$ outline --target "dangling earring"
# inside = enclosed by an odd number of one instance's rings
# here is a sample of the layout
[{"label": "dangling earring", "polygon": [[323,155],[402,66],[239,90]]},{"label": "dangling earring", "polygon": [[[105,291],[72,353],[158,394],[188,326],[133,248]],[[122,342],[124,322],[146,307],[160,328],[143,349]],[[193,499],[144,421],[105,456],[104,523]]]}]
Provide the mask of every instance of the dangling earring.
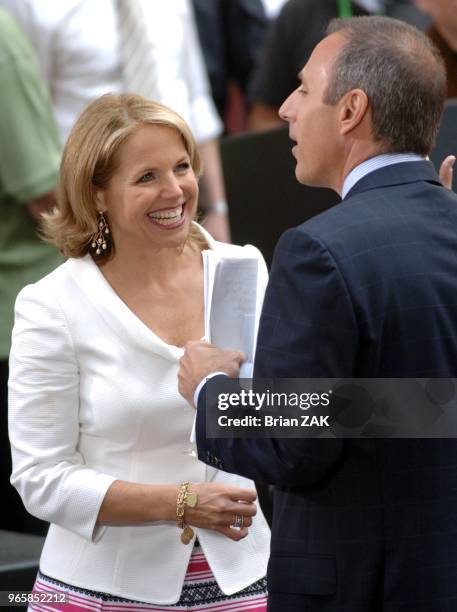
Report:
[{"label": "dangling earring", "polygon": [[95,249],[95,254],[99,256],[102,252],[107,250],[107,241],[105,236],[109,234],[110,232],[108,225],[103,212],[98,212],[99,217],[98,222],[98,231],[94,233],[92,238],[91,245],[92,249]]}]

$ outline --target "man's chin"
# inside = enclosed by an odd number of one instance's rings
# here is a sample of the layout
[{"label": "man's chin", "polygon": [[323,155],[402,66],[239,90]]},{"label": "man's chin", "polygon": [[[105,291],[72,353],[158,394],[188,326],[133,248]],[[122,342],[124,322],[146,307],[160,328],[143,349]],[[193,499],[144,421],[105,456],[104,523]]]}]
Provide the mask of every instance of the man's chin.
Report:
[{"label": "man's chin", "polygon": [[295,169],[295,175],[298,182],[304,185],[311,186],[316,186],[312,178],[312,176],[297,165]]},{"label": "man's chin", "polygon": [[312,173],[307,169],[300,168],[297,163],[295,170],[295,175],[298,182],[304,185],[311,187],[324,188],[328,188],[332,189],[329,183],[329,177],[325,176],[317,176],[316,173]]}]

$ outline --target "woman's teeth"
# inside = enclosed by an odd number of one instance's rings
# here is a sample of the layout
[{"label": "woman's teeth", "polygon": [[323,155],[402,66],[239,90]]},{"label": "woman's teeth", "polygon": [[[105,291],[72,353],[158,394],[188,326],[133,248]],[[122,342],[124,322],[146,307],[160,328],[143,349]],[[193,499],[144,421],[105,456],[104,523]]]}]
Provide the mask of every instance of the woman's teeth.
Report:
[{"label": "woman's teeth", "polygon": [[163,225],[170,225],[177,222],[181,216],[183,209],[182,205],[175,209],[171,210],[154,213],[150,213],[148,216],[153,219],[157,222]]}]

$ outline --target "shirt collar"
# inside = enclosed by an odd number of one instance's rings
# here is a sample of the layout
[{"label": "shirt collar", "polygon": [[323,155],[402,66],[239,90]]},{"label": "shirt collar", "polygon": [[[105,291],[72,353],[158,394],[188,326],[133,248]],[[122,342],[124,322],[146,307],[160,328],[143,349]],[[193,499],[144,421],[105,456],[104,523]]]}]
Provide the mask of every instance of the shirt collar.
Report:
[{"label": "shirt collar", "polygon": [[382,154],[369,159],[356,166],[346,177],[344,181],[341,196],[343,200],[355,184],[364,177],[370,173],[381,168],[391,165],[404,162],[413,162],[422,161],[424,158],[417,154],[409,153],[388,153],[386,154]]}]

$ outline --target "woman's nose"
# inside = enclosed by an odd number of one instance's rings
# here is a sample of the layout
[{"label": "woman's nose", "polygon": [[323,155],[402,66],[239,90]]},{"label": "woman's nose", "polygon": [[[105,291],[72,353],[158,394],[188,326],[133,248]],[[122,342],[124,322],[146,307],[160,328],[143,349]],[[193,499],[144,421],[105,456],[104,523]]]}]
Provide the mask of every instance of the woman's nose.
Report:
[{"label": "woman's nose", "polygon": [[174,174],[170,174],[164,178],[162,189],[162,193],[164,197],[168,197],[170,198],[177,197],[183,194],[183,190],[181,186],[178,178]]}]

